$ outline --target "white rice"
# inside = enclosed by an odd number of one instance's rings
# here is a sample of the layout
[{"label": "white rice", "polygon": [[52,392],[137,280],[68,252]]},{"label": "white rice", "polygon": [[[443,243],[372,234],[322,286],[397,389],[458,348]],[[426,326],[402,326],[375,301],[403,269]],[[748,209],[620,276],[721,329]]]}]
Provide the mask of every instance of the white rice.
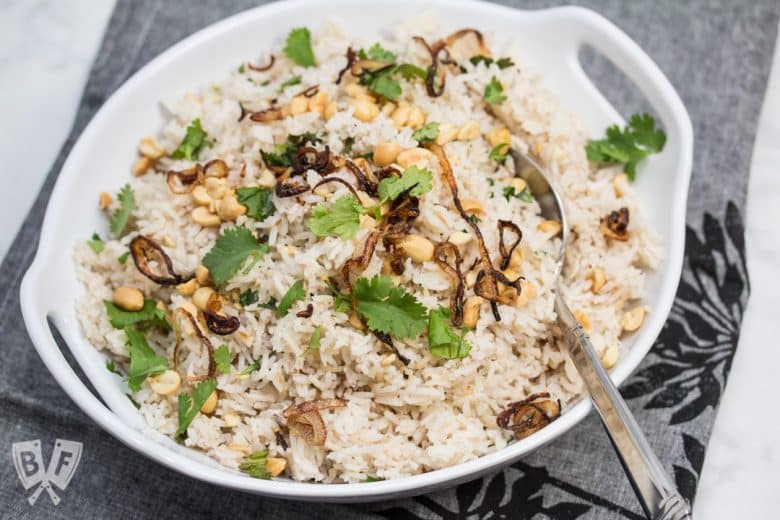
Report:
[{"label": "white rice", "polygon": [[[430,99],[421,81],[403,82],[403,99],[427,113],[427,120],[459,126],[476,120],[483,136],[473,141],[453,141],[445,146],[463,197],[479,199],[488,211],[479,224],[494,260],[498,257],[497,219],[512,220],[522,228],[525,259],[518,272],[536,287],[536,295],[524,306],[499,305],[502,321],[497,323],[485,304],[475,330],[466,335],[473,348],[466,359],[446,361],[430,355],[424,333],[417,339],[395,343],[412,364],[383,363],[390,351],[370,334],[351,327],[344,313],[336,312],[324,279],[338,276],[341,265],[362,248],[366,229],[350,242],[334,237],[317,240],[305,225],[312,208],[325,199],[310,191],[296,198],[275,199],[277,212],[262,223],[241,215],[235,223],[267,234],[271,251],[247,272],[238,272],[225,291],[257,290],[261,302],[280,298],[296,280],[303,280],[309,297],[295,304],[287,316],[279,320],[271,309],[243,310],[240,331],[227,337],[208,336],[215,347],[226,343],[234,359],[232,374],[218,375],[219,401],[214,415],[199,414],[189,428],[186,445],[201,450],[226,466],[236,468],[248,452],[267,448],[270,455],[287,458],[287,475],[297,480],[327,482],[361,482],[369,476],[388,480],[458,464],[507,446],[512,434],[497,427],[496,416],[508,403],[545,390],[566,404],[581,392],[581,383],[556,334],[553,306],[554,257],[560,243],[538,229],[538,205],[513,198],[506,202],[501,190],[512,178],[511,159],[503,168],[487,158],[491,147],[483,134],[503,124],[485,111],[481,93],[493,74],[502,82],[507,98],[500,110],[513,131],[512,148],[538,156],[563,191],[573,234],[567,259],[566,294],[571,307],[589,317],[592,342],[601,353],[620,347],[620,314],[640,304],[646,269],[655,267],[660,257],[658,240],[645,223],[639,201],[629,185],[616,192],[611,182],[619,167],[593,171],[584,154],[585,134],[575,116],[564,111],[535,75],[515,59],[517,66],[501,70],[495,65],[466,66],[465,74],[448,74],[444,96]],[[277,51],[275,66],[268,72],[237,72],[208,90],[164,103],[171,117],[156,139],[169,153],[177,147],[191,121],[197,117],[215,144],[201,153],[201,162],[220,157],[230,166],[229,182],[235,186],[254,186],[261,174],[260,150],[268,151],[292,134],[327,132],[326,144],[339,155],[346,137],[354,137],[354,154],[370,153],[379,141],[397,141],[404,149],[416,146],[408,127],[397,130],[385,114],[368,123],[355,119],[344,85],[355,81],[348,73],[340,86],[334,84],[335,75],[345,66],[344,49],[370,46],[375,40],[351,41],[335,24],[326,24],[313,36],[318,68],[298,68]],[[213,245],[219,229],[199,227],[190,216],[195,205],[189,195],[171,195],[161,172],[189,167],[192,163],[163,159],[156,165],[156,171],[130,180],[137,202],[132,231],[97,254],[84,243],[77,244],[75,254],[84,291],[77,310],[88,341],[126,367],[128,356],[124,333],[111,327],[102,302],[119,286],[134,286],[173,309],[190,299],[169,288],[158,286],[139,273],[131,260],[121,266],[117,261],[133,237],[142,233],[163,245],[179,273],[192,272]],[[313,447],[291,434],[287,449],[277,443],[276,432],[285,424],[280,412],[293,403],[334,396],[348,401],[347,407],[321,412],[328,431],[325,446]],[[263,109],[272,97],[284,106],[303,88],[316,84],[338,102],[338,112],[326,122],[312,111],[270,124],[238,123],[239,100],[249,109]],[[435,159],[429,167],[434,174],[433,190],[423,196],[413,232],[439,242],[466,225],[453,208],[451,196]],[[405,273],[396,280],[429,308],[449,305],[451,282],[434,263],[406,262]],[[134,397],[149,425],[170,436],[178,426],[176,396],[159,396],[146,383]],[[397,27],[395,40],[381,42],[402,60],[426,67],[430,58],[409,36],[422,33],[429,42],[445,34],[421,25]],[[630,208],[630,241],[608,243],[599,229],[600,218],[620,207]],[[195,347],[180,368],[188,374],[202,373],[207,363]],[[171,360],[174,340],[154,332],[148,339],[155,350]],[[595,266],[606,272],[606,286],[594,295],[588,275]],[[324,332],[319,350],[302,357],[313,331],[320,325]],[[381,272],[381,245],[363,276]],[[261,368],[242,380],[234,374],[261,358]],[[279,82],[297,73],[302,83],[278,93]],[[474,241],[462,249],[467,267],[477,255]],[[309,302],[315,307],[311,319],[295,317]],[[307,179],[312,185],[320,176],[310,171]]]}]

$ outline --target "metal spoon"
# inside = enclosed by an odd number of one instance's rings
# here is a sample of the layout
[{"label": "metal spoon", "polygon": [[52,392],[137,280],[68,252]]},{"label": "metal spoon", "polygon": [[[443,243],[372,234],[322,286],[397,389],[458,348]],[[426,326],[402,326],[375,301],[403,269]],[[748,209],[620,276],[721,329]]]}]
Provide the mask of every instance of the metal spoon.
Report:
[{"label": "metal spoon", "polygon": [[570,356],[582,378],[622,464],[647,517],[654,520],[690,520],[691,514],[685,501],[672,483],[615,386],[602,366],[599,358],[588,336],[576,319],[564,299],[561,282],[569,229],[561,197],[542,168],[533,160],[512,150],[516,174],[525,180],[541,208],[543,218],[560,221],[562,229],[561,243],[556,266],[556,294],[554,307]]}]

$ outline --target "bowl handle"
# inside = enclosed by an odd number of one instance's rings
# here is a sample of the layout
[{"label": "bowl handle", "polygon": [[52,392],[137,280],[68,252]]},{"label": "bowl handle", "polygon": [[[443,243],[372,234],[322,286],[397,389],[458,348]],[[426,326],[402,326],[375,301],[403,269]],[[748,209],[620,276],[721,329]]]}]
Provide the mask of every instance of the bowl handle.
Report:
[{"label": "bowl handle", "polygon": [[[690,169],[692,161],[692,148],[693,132],[690,118],[681,99],[665,75],[647,54],[633,40],[614,24],[602,16],[588,9],[577,7],[566,7],[558,9],[559,21],[564,29],[560,33],[566,41],[567,53],[581,84],[602,100],[603,96],[590,80],[582,68],[577,55],[583,45],[590,45],[607,58],[630,79],[642,93],[662,121],[669,138],[667,142],[672,148],[683,142],[679,151],[682,155],[684,168]],[[604,101],[610,112],[614,111],[608,101]]]},{"label": "bowl handle", "polygon": [[[20,294],[20,302],[22,314],[29,335],[41,359],[60,386],[85,413],[102,427],[121,439],[128,439],[127,444],[133,444],[129,439],[141,440],[140,432],[124,422],[120,416],[106,406],[87,386],[69,364],[59,347],[48,324],[48,318],[53,309],[46,303],[57,299],[44,295],[44,287],[51,287],[41,282],[47,279],[45,273],[53,270],[44,268],[36,260],[22,279]],[[108,404],[115,407],[120,404],[109,399]],[[123,405],[132,407],[129,401]],[[47,293],[53,289],[46,289]],[[106,370],[106,375],[110,375]]]}]

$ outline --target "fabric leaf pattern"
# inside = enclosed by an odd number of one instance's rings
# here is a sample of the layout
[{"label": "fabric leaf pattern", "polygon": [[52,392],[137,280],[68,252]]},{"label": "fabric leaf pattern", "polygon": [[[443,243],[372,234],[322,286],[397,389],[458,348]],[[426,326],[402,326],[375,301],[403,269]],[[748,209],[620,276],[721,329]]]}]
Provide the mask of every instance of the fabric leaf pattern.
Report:
[{"label": "fabric leaf pattern", "polygon": [[[704,459],[705,445],[692,434],[694,424],[699,420],[711,422],[707,417],[718,405],[731,365],[749,292],[743,237],[744,229],[737,205],[729,201],[722,219],[705,213],[700,230],[687,227],[685,264],[671,313],[654,346],[635,374],[620,389],[634,411],[668,410],[668,429],[675,445],[674,453],[661,456],[680,491],[689,502],[693,500]],[[588,491],[588,478],[577,479],[562,472],[554,475],[544,466],[521,461],[494,475],[462,484],[456,488],[397,502],[378,512],[387,518],[445,519],[466,518],[472,520],[501,518],[538,519],[615,518],[644,519],[626,479],[620,502]],[[542,449],[537,459],[544,459]]]}]

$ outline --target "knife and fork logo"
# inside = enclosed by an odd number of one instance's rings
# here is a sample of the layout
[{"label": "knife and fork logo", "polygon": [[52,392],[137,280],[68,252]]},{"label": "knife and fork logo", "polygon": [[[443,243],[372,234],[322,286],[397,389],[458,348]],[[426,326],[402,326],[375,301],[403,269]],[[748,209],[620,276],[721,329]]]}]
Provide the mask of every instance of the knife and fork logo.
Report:
[{"label": "knife and fork logo", "polygon": [[54,449],[48,467],[44,466],[44,461],[41,449],[41,440],[28,441],[12,443],[12,453],[15,469],[25,490],[38,486],[28,500],[31,506],[35,504],[41,494],[45,490],[55,506],[59,504],[60,498],[55,491],[53,485],[63,491],[67,488],[74,475],[80,459],[83,445],[79,442],[60,439],[56,439]]}]

